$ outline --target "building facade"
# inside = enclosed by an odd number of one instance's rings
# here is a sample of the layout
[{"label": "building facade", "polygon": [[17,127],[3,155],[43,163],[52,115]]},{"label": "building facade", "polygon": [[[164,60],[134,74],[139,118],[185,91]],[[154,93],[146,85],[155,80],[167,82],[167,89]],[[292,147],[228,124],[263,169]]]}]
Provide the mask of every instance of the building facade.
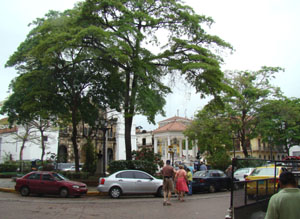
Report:
[{"label": "building facade", "polygon": [[[6,124],[3,125],[7,119],[1,119],[2,124],[0,127],[0,164],[7,160],[20,160],[20,155],[22,144],[23,139],[25,135],[25,128],[20,125],[14,126],[11,128]],[[32,128],[29,135],[22,153],[22,160],[36,160],[41,159],[42,152],[41,145],[41,134],[36,128]],[[58,146],[58,132],[56,128],[51,128],[44,133],[45,151],[44,160],[50,158],[51,154],[57,154]]]}]

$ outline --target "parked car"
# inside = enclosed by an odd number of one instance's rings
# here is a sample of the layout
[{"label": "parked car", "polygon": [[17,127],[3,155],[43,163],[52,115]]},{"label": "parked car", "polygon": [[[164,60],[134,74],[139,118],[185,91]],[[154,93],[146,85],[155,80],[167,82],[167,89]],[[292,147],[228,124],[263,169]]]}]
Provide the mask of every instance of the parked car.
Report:
[{"label": "parked car", "polygon": [[145,172],[137,170],[125,170],[114,173],[108,177],[102,178],[99,179],[99,184],[97,188],[99,192],[109,193],[112,198],[118,198],[122,195],[133,194],[153,194],[157,196],[163,197],[163,180],[157,179],[151,175]]},{"label": "parked car", "polygon": [[87,193],[88,190],[86,184],[79,182],[69,180],[63,176],[55,172],[41,171],[33,171],[16,180],[15,190],[19,192],[23,196],[27,196],[31,193],[38,194],[51,194],[60,195],[60,197],[76,196],[77,197]]},{"label": "parked car", "polygon": [[214,170],[199,171],[195,172],[193,176],[192,188],[193,192],[207,191],[212,192],[223,189],[230,189],[231,185],[231,178],[226,175],[223,171],[219,170],[216,170],[212,169]]},{"label": "parked car", "polygon": [[[250,175],[246,177],[246,181],[250,181],[251,182],[247,182],[247,195],[250,197],[256,195],[266,195],[266,192],[269,196],[270,195],[274,193],[274,187],[276,192],[278,188],[279,176],[283,171],[287,171],[286,167],[278,166],[277,166],[275,171],[275,165],[270,165],[268,166],[264,166],[255,168],[255,169]],[[257,190],[257,186],[258,184],[258,188]]]},{"label": "parked car", "polygon": [[246,177],[252,173],[255,168],[253,167],[245,167],[247,168],[242,168],[238,169],[234,172],[234,176],[235,180],[240,181],[245,181],[245,177]]}]

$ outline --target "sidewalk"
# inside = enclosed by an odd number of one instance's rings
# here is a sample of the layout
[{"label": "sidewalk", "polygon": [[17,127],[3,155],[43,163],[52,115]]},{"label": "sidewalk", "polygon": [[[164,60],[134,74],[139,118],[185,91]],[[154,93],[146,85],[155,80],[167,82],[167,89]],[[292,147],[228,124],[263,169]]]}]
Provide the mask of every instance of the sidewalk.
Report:
[{"label": "sidewalk", "polygon": [[[0,192],[11,192],[15,193],[15,181],[11,178],[0,178]],[[92,187],[88,186],[88,191],[87,195],[90,196],[95,196],[100,195],[98,196],[104,195],[97,191],[97,187]]]}]

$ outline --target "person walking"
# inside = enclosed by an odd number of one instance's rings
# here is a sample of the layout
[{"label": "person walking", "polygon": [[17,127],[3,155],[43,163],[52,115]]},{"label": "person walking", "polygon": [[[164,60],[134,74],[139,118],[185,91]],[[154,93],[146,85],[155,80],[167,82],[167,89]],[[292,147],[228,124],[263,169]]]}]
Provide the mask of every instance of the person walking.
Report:
[{"label": "person walking", "polygon": [[176,173],[175,179],[176,183],[176,188],[178,192],[178,201],[179,199],[182,203],[184,200],[184,193],[189,191],[187,185],[187,181],[188,181],[186,172],[181,164],[179,167],[179,169]]},{"label": "person walking", "polygon": [[285,172],[281,173],[279,178],[279,182],[281,190],[277,193],[272,196],[269,202],[267,212],[265,218],[266,219],[299,219],[300,211],[299,205],[300,201],[300,190],[297,186],[295,178],[293,174],[294,173],[289,172]]},{"label": "person walking", "polygon": [[201,160],[200,165],[200,171],[204,171],[207,170],[207,167]]},{"label": "person walking", "polygon": [[188,184],[187,182],[188,190],[188,195],[192,195],[192,184],[193,176],[191,171],[188,167],[187,170],[187,176]]},{"label": "person walking", "polygon": [[163,178],[163,186],[164,200],[163,205],[171,205],[170,201],[172,190],[173,192],[173,188],[174,182],[173,184],[174,173],[174,169],[170,164],[170,160],[168,160],[167,159],[166,164],[163,168],[161,172],[162,172]]}]

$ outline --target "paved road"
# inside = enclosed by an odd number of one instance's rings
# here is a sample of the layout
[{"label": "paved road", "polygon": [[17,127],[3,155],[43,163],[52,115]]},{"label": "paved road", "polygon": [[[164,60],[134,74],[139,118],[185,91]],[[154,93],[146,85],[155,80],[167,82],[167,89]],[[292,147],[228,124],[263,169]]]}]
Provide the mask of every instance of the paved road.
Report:
[{"label": "paved road", "polygon": [[88,219],[92,218],[111,219],[118,218],[127,219],[136,218],[151,219],[155,218],[176,219],[224,219],[229,204],[230,192],[221,192],[210,194],[209,193],[199,194],[187,197],[185,202],[178,202],[174,197],[172,201],[172,206],[162,206],[162,198],[153,198],[153,196],[133,197],[125,197],[115,200],[105,197],[96,196],[96,197],[69,198],[65,199],[54,197],[36,197],[38,196],[22,197],[16,193],[8,193],[0,192],[0,211],[1,219],[33,219],[37,218],[50,219],[60,218],[69,219]]}]

